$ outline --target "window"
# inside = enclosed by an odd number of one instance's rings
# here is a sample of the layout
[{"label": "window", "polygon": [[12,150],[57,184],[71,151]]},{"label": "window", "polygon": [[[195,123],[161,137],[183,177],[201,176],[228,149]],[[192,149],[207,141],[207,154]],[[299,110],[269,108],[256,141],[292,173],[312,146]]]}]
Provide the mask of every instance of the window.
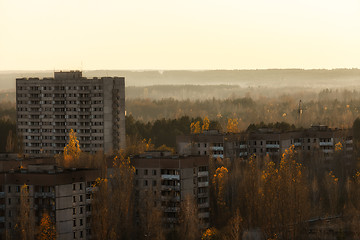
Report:
[{"label": "window", "polygon": [[80,183],[79,188],[81,191],[82,189],[82,183]]},{"label": "window", "polygon": [[146,168],[144,171],[144,175],[148,175],[148,170]]},{"label": "window", "polygon": [[83,202],[83,195],[80,195],[80,202]]},{"label": "window", "polygon": [[76,190],[76,184],[73,184],[73,190]]},{"label": "window", "polygon": [[83,226],[83,219],[80,219],[80,226]]},{"label": "window", "polygon": [[74,195],[73,197],[73,203],[77,202],[76,201],[76,197]]},{"label": "window", "polygon": [[[73,232],[73,239],[76,239],[76,232]],[[75,221],[75,220],[74,219],[74,221]]]},{"label": "window", "polygon": [[80,214],[83,214],[83,207],[80,207]]},{"label": "window", "polygon": [[308,140],[308,143],[310,143],[310,137]]},{"label": "window", "polygon": [[16,192],[20,192],[20,186],[16,186]]},{"label": "window", "polygon": [[144,186],[148,186],[148,181],[146,180],[144,180]]},{"label": "window", "polygon": [[11,198],[8,199],[8,204],[11,205]]},{"label": "window", "polygon": [[11,186],[8,186],[8,193],[11,193]]},{"label": "window", "polygon": [[153,184],[151,185],[156,186],[157,185],[157,181],[155,180],[153,180]]},{"label": "window", "polygon": [[80,231],[80,238],[83,238],[83,231]]},{"label": "window", "polygon": [[77,214],[76,213],[76,208],[73,208],[73,215]]},{"label": "window", "polygon": [[152,170],[152,174],[155,176],[157,174],[156,170]]},{"label": "window", "polygon": [[310,146],[308,146],[308,150],[310,150]]},{"label": "window", "polygon": [[73,219],[73,227],[76,227],[76,219]]}]

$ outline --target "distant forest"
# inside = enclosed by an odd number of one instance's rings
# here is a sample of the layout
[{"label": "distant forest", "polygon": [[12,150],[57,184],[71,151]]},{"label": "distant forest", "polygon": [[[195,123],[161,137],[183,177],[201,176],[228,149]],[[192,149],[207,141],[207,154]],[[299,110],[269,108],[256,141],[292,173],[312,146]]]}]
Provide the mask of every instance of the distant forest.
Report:
[{"label": "distant forest", "polygon": [[[103,70],[83,71],[83,76],[88,77],[117,76],[124,76],[126,79],[126,86],[140,86],[163,85],[186,85],[190,84],[205,85],[238,85],[242,87],[252,87],[265,86],[270,87],[274,86],[279,87],[289,87],[287,86],[297,87],[314,88],[359,87],[360,73],[360,69],[336,69],[332,70],[318,69],[313,70],[293,69],[269,69],[267,70],[199,70],[195,71],[179,70],[168,70],[164,71],[154,70],[133,71],[127,70]],[[0,71],[0,75],[1,89],[15,89],[15,79],[18,77],[38,77],[40,78],[53,76],[53,69],[46,71]]]}]

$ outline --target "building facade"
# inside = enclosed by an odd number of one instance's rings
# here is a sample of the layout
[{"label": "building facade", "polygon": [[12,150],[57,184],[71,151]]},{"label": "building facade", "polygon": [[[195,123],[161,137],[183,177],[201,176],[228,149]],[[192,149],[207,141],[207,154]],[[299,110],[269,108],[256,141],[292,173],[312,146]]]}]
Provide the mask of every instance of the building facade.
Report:
[{"label": "building facade", "polygon": [[155,152],[147,152],[144,155],[132,158],[132,163],[136,169],[135,180],[136,195],[139,200],[146,191],[153,191],[156,204],[160,205],[163,212],[163,221],[165,228],[170,229],[175,227],[178,223],[181,203],[187,197],[193,198],[197,206],[198,214],[202,229],[209,226],[209,220],[210,214],[209,207],[209,159],[205,156],[190,156],[186,157],[182,156],[164,155],[162,156]]},{"label": "building facade", "polygon": [[56,226],[57,239],[90,239],[91,232],[90,227],[91,205],[91,195],[93,183],[99,175],[99,170],[79,169],[66,169],[58,168],[53,165],[29,165],[27,169],[23,169],[19,170],[0,173],[0,233],[3,239],[13,239],[17,237],[19,233],[15,226],[19,220],[19,211],[21,195],[21,187],[26,183],[29,194],[29,198],[30,218],[35,229],[40,223],[42,215],[46,210]]},{"label": "building facade", "polygon": [[31,155],[52,155],[62,152],[67,142],[70,129],[74,129],[77,133],[77,138],[83,151],[94,153],[98,151],[103,151],[106,153],[112,153],[125,148],[125,79],[121,77],[106,77],[89,79],[82,77],[82,72],[78,71],[72,71],[68,72],[54,72],[54,78],[20,78],[16,79],[17,128],[18,133],[23,139],[23,144],[24,154]]},{"label": "building facade", "polygon": [[267,129],[261,129],[255,132],[248,133],[230,134],[215,132],[207,132],[203,133],[177,137],[177,150],[180,155],[207,155],[216,158],[226,158],[233,159],[243,158],[245,159],[253,155],[260,157],[270,156],[275,159],[279,159],[286,150],[293,145],[295,149],[303,154],[314,154],[327,160],[332,159],[335,149],[335,145],[340,142],[347,158],[352,158],[353,149],[352,130],[347,130],[331,129],[326,126],[312,126],[311,128],[297,131],[285,132],[278,132]]}]

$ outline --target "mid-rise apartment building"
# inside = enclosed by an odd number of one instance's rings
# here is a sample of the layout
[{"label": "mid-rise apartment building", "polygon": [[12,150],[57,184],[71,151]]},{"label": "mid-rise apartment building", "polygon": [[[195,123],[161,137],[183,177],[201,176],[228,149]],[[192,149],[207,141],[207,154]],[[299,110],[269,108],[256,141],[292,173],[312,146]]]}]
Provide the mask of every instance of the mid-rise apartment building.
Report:
[{"label": "mid-rise apartment building", "polygon": [[180,155],[206,155],[215,157],[235,159],[240,158],[247,158],[252,155],[263,157],[267,155],[275,159],[279,159],[286,149],[293,145],[296,149],[304,154],[317,154],[325,159],[330,160],[333,156],[336,144],[340,142],[343,148],[346,157],[351,158],[353,150],[352,130],[331,129],[326,126],[321,125],[319,126],[312,126],[311,128],[297,131],[284,132],[280,132],[268,129],[260,129],[256,132],[232,134],[222,133],[215,131],[210,131],[199,134],[195,134],[177,137],[177,150]]},{"label": "mid-rise apartment building", "polygon": [[146,152],[145,154],[133,158],[132,163],[136,170],[135,178],[136,194],[137,198],[146,192],[150,190],[154,192],[154,197],[157,204],[161,205],[163,213],[163,221],[166,228],[172,228],[178,225],[181,202],[188,196],[194,199],[197,205],[199,218],[203,228],[208,227],[210,214],[209,209],[209,160],[207,156],[174,156],[169,153],[165,154],[158,152]]},{"label": "mid-rise apartment building", "polygon": [[76,131],[80,146],[83,151],[94,153],[98,151],[103,151],[106,153],[112,153],[125,148],[125,81],[123,77],[106,77],[89,79],[82,76],[82,72],[78,71],[72,71],[68,72],[54,72],[54,78],[20,78],[16,79],[17,126],[18,135],[23,136],[24,154],[33,155],[50,155],[61,153],[67,142],[70,129]]},{"label": "mid-rise apartment building", "polygon": [[0,173],[0,236],[4,239],[13,239],[17,237],[19,233],[15,226],[19,220],[18,216],[20,204],[21,192],[21,187],[26,183],[29,194],[29,201],[31,220],[34,227],[39,225],[43,212],[48,212],[56,226],[57,239],[61,239],[65,240],[72,239],[90,239],[91,232],[90,227],[91,205],[91,195],[93,183],[99,175],[99,170],[79,169],[66,169],[58,168],[53,165],[29,165],[27,169],[15,170]]}]

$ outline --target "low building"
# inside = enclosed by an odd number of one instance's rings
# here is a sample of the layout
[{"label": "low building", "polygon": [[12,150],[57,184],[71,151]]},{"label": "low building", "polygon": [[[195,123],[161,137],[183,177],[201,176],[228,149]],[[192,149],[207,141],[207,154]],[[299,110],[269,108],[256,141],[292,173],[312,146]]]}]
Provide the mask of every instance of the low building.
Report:
[{"label": "low building", "polygon": [[56,225],[57,239],[90,239],[91,194],[93,182],[99,175],[99,170],[83,169],[63,169],[53,165],[33,164],[19,170],[12,170],[0,173],[0,233],[4,239],[14,239],[17,235],[15,227],[18,221],[18,213],[20,205],[21,187],[26,183],[29,194],[29,205],[32,213],[34,226],[38,226],[43,212],[47,211]]},{"label": "low building", "polygon": [[274,159],[279,159],[285,151],[292,145],[300,152],[305,155],[314,154],[328,161],[332,159],[334,154],[335,145],[340,142],[344,153],[347,158],[351,158],[353,150],[352,130],[332,129],[322,125],[317,125],[308,129],[286,132],[281,132],[270,129],[260,129],[254,132],[233,134],[234,133],[222,133],[210,131],[199,134],[195,134],[183,136],[177,136],[177,150],[179,155],[189,155],[210,156],[214,158],[227,158],[231,159],[246,158],[253,155],[261,157],[269,156]]},{"label": "low building", "polygon": [[203,228],[208,227],[210,214],[209,211],[209,160],[207,156],[176,156],[165,153],[161,154],[154,152],[148,152],[140,156],[137,156],[132,159],[132,163],[136,169],[135,180],[136,195],[138,199],[146,191],[152,190],[154,193],[155,202],[161,205],[163,212],[163,223],[166,228],[172,228],[178,225],[181,202],[188,196],[193,197],[196,202],[198,210],[198,216]]}]

